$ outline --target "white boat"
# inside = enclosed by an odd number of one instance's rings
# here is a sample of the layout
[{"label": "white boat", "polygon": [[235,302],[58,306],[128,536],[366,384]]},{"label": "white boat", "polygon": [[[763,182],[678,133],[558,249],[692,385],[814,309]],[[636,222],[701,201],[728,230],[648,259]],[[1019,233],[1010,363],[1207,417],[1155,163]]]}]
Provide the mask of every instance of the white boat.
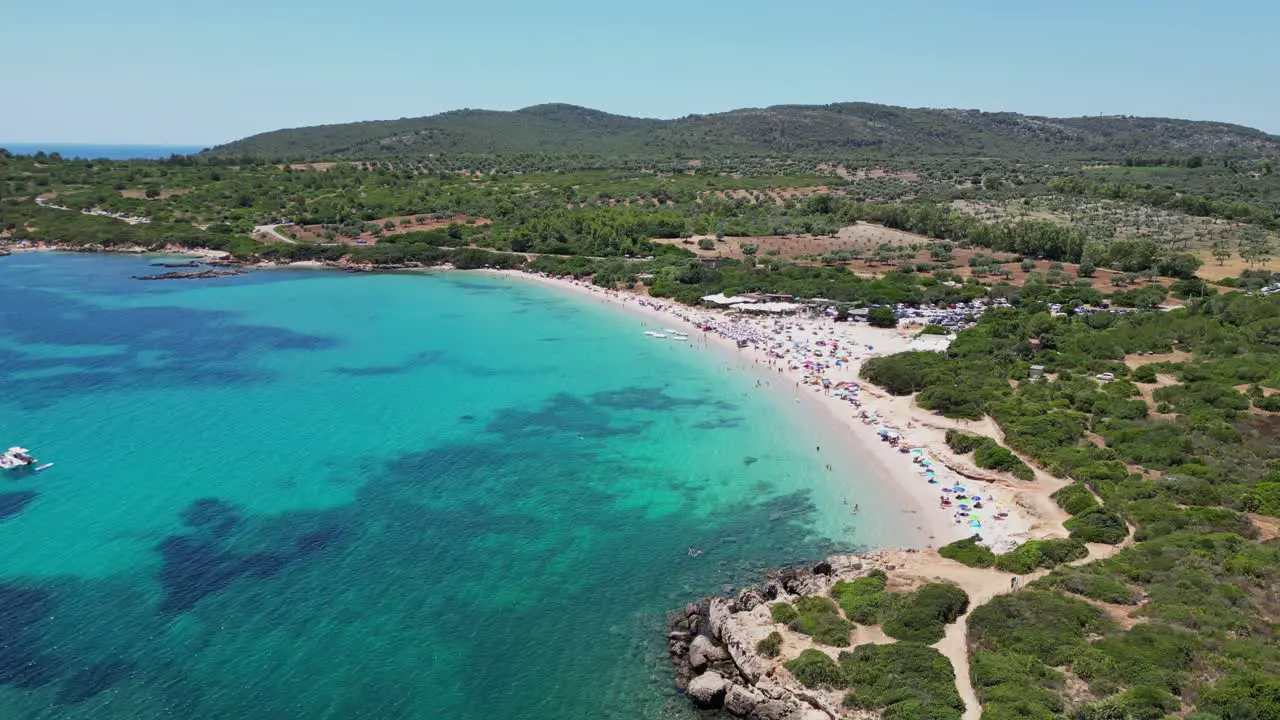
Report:
[{"label": "white boat", "polygon": [[10,448],[0,456],[0,470],[14,470],[28,467],[34,465],[37,461],[35,457],[30,455],[30,451],[25,448],[15,446]]},{"label": "white boat", "polygon": [[667,338],[667,335],[660,333],[656,333],[656,332],[651,335],[653,338],[663,339]]}]

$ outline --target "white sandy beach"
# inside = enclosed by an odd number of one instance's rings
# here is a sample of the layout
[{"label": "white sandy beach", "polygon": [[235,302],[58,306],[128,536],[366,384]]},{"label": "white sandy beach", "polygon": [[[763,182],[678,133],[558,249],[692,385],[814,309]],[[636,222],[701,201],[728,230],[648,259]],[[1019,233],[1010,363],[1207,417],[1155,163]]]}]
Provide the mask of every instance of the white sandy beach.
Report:
[{"label": "white sandy beach", "polygon": [[[603,289],[585,282],[513,271],[489,271],[496,275],[545,283],[637,314],[637,333],[654,327],[679,329],[745,361],[737,366],[775,380],[781,375],[797,383],[796,400],[826,423],[845,430],[850,445],[866,460],[876,479],[892,487],[919,527],[920,547],[936,547],[976,533],[996,552],[1005,552],[1027,539],[1053,533],[1056,507],[1043,501],[1059,484],[1037,472],[1037,482],[1027,482],[977,469],[970,462],[951,453],[944,440],[946,427],[968,427],[963,421],[950,421],[913,408],[909,398],[891,398],[857,380],[861,363],[871,357],[913,349],[932,349],[935,338],[916,339],[912,330],[875,328],[865,324],[810,317],[763,318],[731,316],[724,311],[692,308],[631,293]],[[880,438],[881,433],[898,434],[897,447]],[[992,433],[990,429],[975,423],[972,431]],[[737,339],[752,340],[740,349]],[[656,337],[653,342],[674,341]]]}]

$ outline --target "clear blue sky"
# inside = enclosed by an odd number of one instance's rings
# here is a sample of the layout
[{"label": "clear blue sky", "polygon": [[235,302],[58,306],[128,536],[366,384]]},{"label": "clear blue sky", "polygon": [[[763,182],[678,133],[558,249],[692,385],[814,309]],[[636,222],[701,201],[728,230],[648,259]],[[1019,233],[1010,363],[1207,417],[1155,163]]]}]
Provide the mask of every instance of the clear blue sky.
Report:
[{"label": "clear blue sky", "polygon": [[1136,114],[1230,121],[1280,134],[1280,1],[1189,2],[1185,0],[1006,0],[879,0],[704,0],[619,2],[566,0],[476,0],[445,2],[426,0],[216,0],[202,3],[161,0],[61,0],[57,2],[1,1],[0,141],[179,144],[216,144],[261,131],[314,124],[419,116],[462,107],[510,109],[546,102],[568,102],[622,114],[670,117],[750,106],[859,100],[900,105],[1010,110],[1043,115]]}]

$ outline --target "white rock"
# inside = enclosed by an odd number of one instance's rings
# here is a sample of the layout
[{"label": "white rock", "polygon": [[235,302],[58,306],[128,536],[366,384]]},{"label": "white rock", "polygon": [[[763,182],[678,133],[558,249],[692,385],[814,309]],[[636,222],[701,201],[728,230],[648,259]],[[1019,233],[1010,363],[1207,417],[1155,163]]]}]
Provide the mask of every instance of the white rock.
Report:
[{"label": "white rock", "polygon": [[704,708],[712,708],[719,707],[723,701],[728,683],[724,678],[714,671],[709,671],[693,679],[686,688],[686,696],[697,705]]}]

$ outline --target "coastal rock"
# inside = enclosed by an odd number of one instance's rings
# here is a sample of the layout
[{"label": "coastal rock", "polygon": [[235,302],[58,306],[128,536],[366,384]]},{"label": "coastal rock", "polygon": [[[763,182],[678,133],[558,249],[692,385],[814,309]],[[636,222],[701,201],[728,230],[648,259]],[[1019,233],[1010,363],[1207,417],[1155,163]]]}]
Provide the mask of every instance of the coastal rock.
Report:
[{"label": "coastal rock", "polygon": [[813,567],[812,572],[816,574],[829,576],[833,574],[833,569],[831,563],[824,560]]},{"label": "coastal rock", "polygon": [[748,683],[756,685],[767,672],[770,663],[756,652],[756,646],[774,627],[772,620],[763,610],[758,612],[733,614],[727,617],[721,627],[720,640],[738,670]]},{"label": "coastal rock", "polygon": [[716,646],[706,635],[697,635],[689,645],[688,656],[688,662],[693,669],[699,672],[706,668],[709,664],[729,659],[729,655],[724,648]]},{"label": "coastal rock", "polygon": [[720,707],[723,701],[728,684],[722,676],[713,671],[709,671],[693,679],[686,688],[686,695],[698,706],[704,708],[713,708]]},{"label": "coastal rock", "polygon": [[751,689],[738,685],[732,685],[726,693],[724,701],[724,709],[734,715],[744,717],[750,714],[758,704],[764,701],[763,696]]},{"label": "coastal rock", "polygon": [[749,720],[788,720],[799,708],[794,705],[781,700],[768,700],[755,706],[749,716]]},{"label": "coastal rock", "polygon": [[759,588],[747,588],[740,592],[734,603],[734,610],[739,612],[750,611],[767,601],[764,594]]}]

